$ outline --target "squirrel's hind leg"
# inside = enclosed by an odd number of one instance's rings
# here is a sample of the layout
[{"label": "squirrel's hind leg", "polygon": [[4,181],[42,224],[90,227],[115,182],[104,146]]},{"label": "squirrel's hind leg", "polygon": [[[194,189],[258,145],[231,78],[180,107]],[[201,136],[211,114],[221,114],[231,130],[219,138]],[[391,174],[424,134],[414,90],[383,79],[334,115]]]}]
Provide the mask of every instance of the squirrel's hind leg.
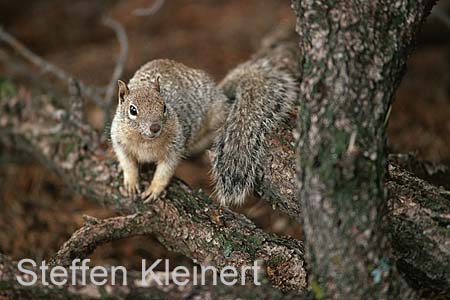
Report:
[{"label": "squirrel's hind leg", "polygon": [[216,135],[215,131],[211,132],[208,132],[205,134],[195,142],[194,142],[188,150],[188,156],[191,157],[195,157],[201,154],[212,145],[213,142]]},{"label": "squirrel's hind leg", "polygon": [[229,104],[227,103],[227,99],[225,95],[220,93],[217,97],[215,102],[211,106],[211,107],[206,116],[204,123],[205,133],[203,133],[199,139],[189,147],[188,152],[189,156],[196,156],[202,153],[207,149],[211,147],[218,133],[219,128],[222,126],[226,119],[229,109]]}]

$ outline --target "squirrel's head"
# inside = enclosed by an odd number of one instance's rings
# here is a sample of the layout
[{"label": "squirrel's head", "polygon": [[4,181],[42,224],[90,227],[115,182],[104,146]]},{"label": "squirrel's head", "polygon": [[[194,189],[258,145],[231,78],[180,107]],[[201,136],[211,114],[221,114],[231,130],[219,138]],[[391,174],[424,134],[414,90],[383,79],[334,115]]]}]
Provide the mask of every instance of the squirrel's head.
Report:
[{"label": "squirrel's head", "polygon": [[153,86],[147,87],[142,87],[129,89],[127,85],[122,81],[118,80],[118,105],[117,109],[122,116],[122,120],[128,122],[129,127],[139,132],[142,137],[149,139],[155,138],[160,135],[167,117],[167,108],[164,100],[160,92],[159,76]]}]

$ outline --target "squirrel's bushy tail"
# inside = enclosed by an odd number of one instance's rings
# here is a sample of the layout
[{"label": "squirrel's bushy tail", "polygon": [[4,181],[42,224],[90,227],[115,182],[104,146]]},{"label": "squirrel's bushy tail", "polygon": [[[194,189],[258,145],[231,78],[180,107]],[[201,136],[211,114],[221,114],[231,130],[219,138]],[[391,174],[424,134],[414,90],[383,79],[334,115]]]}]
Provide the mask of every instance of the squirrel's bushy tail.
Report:
[{"label": "squirrel's bushy tail", "polygon": [[220,85],[224,92],[232,103],[228,116],[216,139],[214,150],[212,175],[215,181],[215,192],[221,204],[226,205],[232,204],[239,205],[243,203],[248,192],[252,190],[263,160],[267,151],[267,137],[285,118],[293,108],[298,95],[299,78],[297,43],[291,45],[282,44],[278,49],[273,47],[246,63],[239,66],[228,74]]}]

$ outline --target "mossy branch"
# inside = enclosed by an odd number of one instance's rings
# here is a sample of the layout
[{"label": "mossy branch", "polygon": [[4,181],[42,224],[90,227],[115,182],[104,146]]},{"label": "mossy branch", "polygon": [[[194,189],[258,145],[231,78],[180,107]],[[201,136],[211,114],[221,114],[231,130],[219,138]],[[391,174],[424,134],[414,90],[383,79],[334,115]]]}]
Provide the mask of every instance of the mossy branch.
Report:
[{"label": "mossy branch", "polygon": [[[56,104],[54,100],[44,94],[26,92],[22,89],[18,94],[0,99],[0,113],[2,120],[0,126],[1,142],[28,152],[38,159],[45,165],[57,171],[69,186],[81,194],[116,211],[120,214],[136,214],[134,218],[128,219],[131,223],[141,220],[148,226],[144,233],[153,233],[166,248],[183,254],[200,263],[212,264],[220,268],[229,265],[239,267],[252,265],[254,259],[261,259],[270,270],[268,275],[273,285],[285,290],[302,291],[306,285],[306,274],[301,243],[291,238],[277,236],[265,233],[244,216],[217,205],[201,192],[193,191],[180,180],[174,179],[168,188],[166,197],[153,203],[146,205],[139,199],[133,200],[121,194],[122,176],[107,139],[84,124],[81,128],[68,117],[68,112]],[[149,171],[141,177],[148,182],[151,175]],[[144,228],[138,225],[135,229],[138,234]],[[117,236],[127,236],[120,233],[119,227]]]}]

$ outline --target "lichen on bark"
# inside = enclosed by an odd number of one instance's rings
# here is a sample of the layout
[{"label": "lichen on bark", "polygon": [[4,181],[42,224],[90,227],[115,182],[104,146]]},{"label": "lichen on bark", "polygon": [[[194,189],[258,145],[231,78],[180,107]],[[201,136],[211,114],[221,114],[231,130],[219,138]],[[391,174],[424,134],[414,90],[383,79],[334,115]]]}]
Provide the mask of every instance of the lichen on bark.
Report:
[{"label": "lichen on bark", "polygon": [[332,299],[411,299],[412,291],[398,274],[390,254],[384,219],[387,209],[387,196],[384,184],[386,174],[385,125],[395,90],[404,71],[405,62],[418,28],[429,11],[432,1],[410,1],[406,0],[388,1],[308,1],[292,0],[297,17],[297,31],[300,36],[300,48],[304,54],[302,82],[300,86],[300,114],[298,122],[299,137],[298,148],[298,183],[300,187],[299,197],[303,206],[304,227],[311,280],[324,294]]}]

